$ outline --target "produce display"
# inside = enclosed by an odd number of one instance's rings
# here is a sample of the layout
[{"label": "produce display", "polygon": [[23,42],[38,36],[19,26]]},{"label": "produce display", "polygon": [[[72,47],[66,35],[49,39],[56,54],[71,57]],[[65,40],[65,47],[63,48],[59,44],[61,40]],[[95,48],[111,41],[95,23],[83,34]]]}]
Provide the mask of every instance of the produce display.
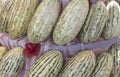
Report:
[{"label": "produce display", "polygon": [[15,0],[14,4],[11,6],[13,6],[12,9],[11,8],[9,13],[8,20],[8,27],[7,25],[8,32],[11,36],[12,39],[15,39],[22,36],[26,34],[28,25],[30,21],[32,16],[34,13],[36,7],[38,3],[38,0]]},{"label": "produce display", "polygon": [[25,62],[24,57],[22,53],[23,49],[21,47],[17,47],[17,48],[12,49],[8,52],[7,53],[2,59],[0,62],[0,76],[3,77],[16,77],[18,74],[22,69],[24,65],[24,60]]},{"label": "produce display", "polygon": [[61,45],[65,44],[71,41],[76,37],[84,23],[85,20],[88,13],[89,7],[88,0],[74,0],[70,1],[70,2],[63,11],[60,17],[59,17],[57,22],[56,23],[53,33],[53,40],[56,44]]},{"label": "produce display", "polygon": [[91,74],[95,66],[96,59],[95,61],[96,58],[94,54],[91,50],[85,50],[87,51],[82,51],[78,53],[66,62],[66,63],[61,70],[60,75],[59,73],[58,77],[90,77]]},{"label": "produce display", "polygon": [[98,56],[95,69],[94,70],[91,76],[92,77],[110,77],[111,72],[113,68],[113,57],[108,53],[104,53],[102,54],[99,56]]},{"label": "produce display", "polygon": [[113,44],[109,49],[110,50],[108,50],[112,57],[113,57],[114,65],[112,72],[112,77],[119,77],[120,75],[120,43],[115,43],[117,44]]},{"label": "produce display", "polygon": [[119,31],[120,25],[120,0],[0,0],[0,77],[120,77],[120,29]]},{"label": "produce display", "polygon": [[27,35],[30,42],[37,43],[44,41],[45,41],[50,34],[54,25],[55,25],[55,23],[59,15],[60,11],[60,4],[58,0],[43,0],[43,1],[38,7],[32,19],[28,28],[28,30]]},{"label": "produce display", "polygon": [[57,77],[58,74],[62,66],[63,62],[62,54],[58,51],[49,51],[47,52],[40,57],[32,66],[29,70],[26,75],[26,77]]},{"label": "produce display", "polygon": [[111,39],[115,37],[119,36],[120,32],[119,27],[120,29],[120,7],[118,3],[114,1],[111,1],[107,6],[108,15],[108,19],[106,23],[105,27],[103,31],[103,34],[102,34],[105,39]]},{"label": "produce display", "polygon": [[104,28],[107,17],[107,10],[106,5],[102,2],[104,1],[99,1],[95,3],[91,6],[89,13],[85,22],[80,32],[79,38],[80,36],[80,41],[84,43],[90,43],[96,41],[101,34]]}]

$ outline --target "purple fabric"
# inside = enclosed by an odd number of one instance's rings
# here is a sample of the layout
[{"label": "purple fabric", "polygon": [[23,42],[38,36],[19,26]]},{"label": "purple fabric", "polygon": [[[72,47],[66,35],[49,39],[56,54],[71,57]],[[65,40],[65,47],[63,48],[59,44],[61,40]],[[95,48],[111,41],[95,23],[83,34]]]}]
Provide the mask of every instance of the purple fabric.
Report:
[{"label": "purple fabric", "polygon": [[[45,42],[41,43],[42,47],[41,45],[41,48],[40,52],[41,54],[49,50],[60,50],[63,54],[63,55],[67,56],[71,56],[75,54],[77,52],[81,50],[85,50],[89,49],[93,50],[91,49],[103,48],[111,45],[115,43],[120,42],[120,37],[118,37],[110,40],[106,40],[106,41],[102,39],[101,40],[94,43],[89,44],[85,44],[81,43],[76,39],[71,43],[68,44],[63,46],[58,46],[52,42],[51,38],[50,38]],[[1,45],[8,47],[8,49],[9,49],[19,46],[24,48],[25,44],[28,42],[29,42],[27,38],[28,37],[22,37],[15,40],[11,40],[8,34],[4,33],[0,33],[0,41]],[[98,52],[100,51],[95,51]]]},{"label": "purple fabric", "polygon": [[[51,40],[51,38],[50,38],[45,42],[41,43],[42,46],[40,52],[39,56],[45,52],[49,50],[60,50],[62,52],[65,59],[66,60],[81,50],[88,49],[90,49],[94,51],[96,55],[98,55],[103,52],[107,51],[108,47],[113,44],[117,42],[120,42],[120,37],[116,38],[113,38],[115,39],[104,41],[106,40],[101,39],[96,42],[97,43],[85,44],[81,43],[76,39],[70,43],[66,44],[68,45],[62,46],[58,46],[54,44]],[[29,42],[26,36],[19,38],[15,40],[10,39],[9,35],[5,33],[0,33],[0,44],[4,46],[8,47],[8,49],[9,49],[19,46],[24,48],[25,44],[28,42]],[[33,57],[31,58],[26,58],[25,65],[22,71],[17,77],[25,77],[25,73],[36,60],[39,57]],[[72,1],[70,0],[60,0],[61,5],[61,9],[64,9],[66,5],[67,5],[69,1]],[[96,0],[90,0],[93,2],[98,1]]]},{"label": "purple fabric", "polygon": [[[96,54],[97,55],[101,54],[103,52],[107,51],[108,47],[113,44],[119,42],[120,42],[120,37],[119,37],[109,40],[106,41],[102,39],[103,40],[99,39],[101,40],[95,43],[88,44],[84,44],[77,41],[79,40],[75,39],[71,44],[69,43],[68,45],[62,46],[58,46],[54,44],[51,40],[52,39],[49,39],[45,42],[41,43],[42,46],[41,47],[40,54],[38,55],[40,55],[49,50],[60,50],[63,55],[65,59],[66,60],[71,57],[75,54],[81,50],[88,49],[89,49],[93,50]],[[11,40],[8,34],[4,33],[0,33],[0,41],[1,45],[6,46],[10,49],[15,47],[20,46],[24,48],[25,43],[29,42],[27,39],[27,37],[22,37],[15,40]],[[24,67],[22,72],[17,76],[19,77],[24,77],[25,73],[25,71],[28,71],[29,67],[35,62],[38,57],[33,57],[31,58],[26,58],[25,65],[25,67]]]}]

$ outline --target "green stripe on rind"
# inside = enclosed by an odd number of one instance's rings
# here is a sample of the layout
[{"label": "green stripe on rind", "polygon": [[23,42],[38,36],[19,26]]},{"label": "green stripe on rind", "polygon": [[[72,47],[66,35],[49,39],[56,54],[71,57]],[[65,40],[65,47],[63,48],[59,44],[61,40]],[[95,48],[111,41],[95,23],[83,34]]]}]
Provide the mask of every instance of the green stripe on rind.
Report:
[{"label": "green stripe on rind", "polygon": [[0,4],[0,32],[7,32],[8,18],[10,10],[10,8],[11,10],[15,2],[15,0],[2,0]]},{"label": "green stripe on rind", "polygon": [[120,7],[118,3],[114,1],[112,1],[107,5],[108,19],[105,26],[102,36],[106,39],[111,39],[116,37],[119,36],[120,32],[119,28],[120,30]]},{"label": "green stripe on rind", "polygon": [[45,41],[50,34],[53,28],[53,27],[55,24],[60,12],[60,5],[59,0],[43,0],[39,6],[38,7],[35,13],[35,14],[32,19],[28,28],[28,32],[27,33],[28,39],[30,42],[37,43]]},{"label": "green stripe on rind", "polygon": [[30,21],[32,16],[33,16],[35,9],[38,3],[38,0],[15,0],[15,3],[13,7],[10,11],[10,14],[8,22],[8,31],[12,39],[15,39],[22,36],[26,34],[27,28],[28,25]]},{"label": "green stripe on rind", "polygon": [[70,2],[63,11],[60,17],[59,17],[54,29],[53,36],[54,43],[59,44],[57,45],[62,45],[67,43],[71,41],[76,37],[80,30],[86,18],[89,8],[88,0],[71,0]]},{"label": "green stripe on rind", "polygon": [[112,71],[112,77],[119,77],[120,75],[120,43],[115,43],[117,44],[113,44],[109,49],[110,50],[108,50],[111,55],[112,55],[114,63],[114,67]]},{"label": "green stripe on rind", "polygon": [[95,66],[95,56],[93,52],[89,50],[85,50],[87,51],[83,51],[79,53],[67,61],[66,63],[61,70],[60,75],[59,73],[58,77],[89,77],[93,70]]},{"label": "green stripe on rind", "polygon": [[16,77],[21,70],[22,70],[24,63],[24,57],[22,53],[23,51],[23,49],[19,47],[15,48],[9,51],[2,59],[0,63],[0,76],[3,77]]},{"label": "green stripe on rind", "polygon": [[91,76],[92,77],[110,77],[111,72],[113,67],[113,57],[108,53],[104,53],[100,55],[97,59],[97,63],[95,68]]},{"label": "green stripe on rind", "polygon": [[62,66],[63,62],[62,54],[58,51],[49,51],[44,54],[34,63],[26,74],[26,77],[56,77],[58,73]]},{"label": "green stripe on rind", "polygon": [[90,43],[96,41],[101,34],[105,25],[107,17],[107,10],[106,6],[103,1],[98,1],[92,5],[90,9],[89,13],[85,22],[80,32],[79,37],[81,42],[86,43]]}]

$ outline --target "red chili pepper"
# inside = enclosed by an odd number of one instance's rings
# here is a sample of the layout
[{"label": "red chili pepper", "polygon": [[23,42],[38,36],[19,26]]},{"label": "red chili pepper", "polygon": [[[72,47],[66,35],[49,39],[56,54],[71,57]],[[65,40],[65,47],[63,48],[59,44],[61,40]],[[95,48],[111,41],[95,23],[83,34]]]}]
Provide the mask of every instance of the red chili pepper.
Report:
[{"label": "red chili pepper", "polygon": [[41,48],[41,45],[39,44],[26,43],[25,46],[24,50],[23,51],[24,55],[28,57],[37,56],[38,56],[40,48]]}]

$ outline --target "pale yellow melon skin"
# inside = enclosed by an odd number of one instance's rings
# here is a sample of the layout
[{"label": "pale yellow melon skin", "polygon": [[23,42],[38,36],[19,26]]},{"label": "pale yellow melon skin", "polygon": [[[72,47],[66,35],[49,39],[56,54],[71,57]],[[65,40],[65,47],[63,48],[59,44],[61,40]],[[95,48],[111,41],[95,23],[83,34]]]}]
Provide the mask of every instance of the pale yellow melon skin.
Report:
[{"label": "pale yellow melon skin", "polygon": [[15,0],[1,0],[0,3],[0,32],[7,32],[8,20],[9,14],[10,16],[10,10],[12,9],[14,4],[15,4]]},{"label": "pale yellow melon skin", "polygon": [[19,47],[15,47],[17,48],[12,49],[8,52],[7,52],[0,62],[0,76],[3,77],[18,77],[16,76],[20,73],[18,72],[21,72],[24,66],[25,59],[23,53],[23,48]]},{"label": "pale yellow melon skin", "polygon": [[108,53],[105,53],[101,54],[101,55],[97,57],[97,62],[94,70],[91,76],[92,77],[110,77],[113,67],[113,57]]},{"label": "pale yellow melon skin", "polygon": [[117,44],[114,44],[110,47],[108,51],[109,51],[109,52],[112,56],[113,57],[114,65],[112,72],[112,76],[110,77],[119,77],[120,75],[120,43],[115,43]]},{"label": "pale yellow melon skin", "polygon": [[61,51],[57,51],[53,50],[52,51],[48,51],[41,56],[30,68],[26,74],[26,76],[24,77],[57,77],[58,74],[62,66],[63,62],[63,57],[61,53],[59,52]]},{"label": "pale yellow melon skin", "polygon": [[29,41],[33,43],[39,43],[45,41],[51,33],[56,22],[60,12],[60,4],[59,0],[43,0],[38,7],[32,19],[28,28],[27,34],[28,38]]},{"label": "pale yellow melon skin", "polygon": [[96,60],[95,53],[94,55],[93,51],[89,50],[83,50],[85,51],[81,51],[67,61],[61,70],[58,76],[59,77],[90,77],[91,74],[95,66]]},{"label": "pale yellow melon skin", "polygon": [[76,37],[84,23],[85,20],[88,13],[89,7],[88,0],[71,0],[64,10],[63,11],[56,24],[53,32],[53,40],[55,44],[59,45],[63,45],[71,41]]},{"label": "pale yellow melon skin", "polygon": [[104,28],[107,18],[107,10],[106,6],[103,1],[98,1],[94,3],[91,7],[89,11],[89,13],[83,26],[80,32],[79,37],[81,42],[86,43],[90,43],[94,42],[98,39],[102,32]]},{"label": "pale yellow melon skin", "polygon": [[15,39],[23,36],[26,34],[29,23],[31,19],[34,14],[35,10],[39,0],[15,0],[14,4],[12,9],[10,9],[8,20],[8,25],[7,29],[9,34],[11,38],[11,39]]},{"label": "pale yellow melon skin", "polygon": [[2,46],[0,46],[0,61],[7,52],[8,50],[6,47]]},{"label": "pale yellow melon skin", "polygon": [[111,39],[112,39],[119,36],[120,34],[120,7],[118,3],[114,1],[112,1],[107,5],[108,19],[104,28],[102,35],[106,40]]}]

